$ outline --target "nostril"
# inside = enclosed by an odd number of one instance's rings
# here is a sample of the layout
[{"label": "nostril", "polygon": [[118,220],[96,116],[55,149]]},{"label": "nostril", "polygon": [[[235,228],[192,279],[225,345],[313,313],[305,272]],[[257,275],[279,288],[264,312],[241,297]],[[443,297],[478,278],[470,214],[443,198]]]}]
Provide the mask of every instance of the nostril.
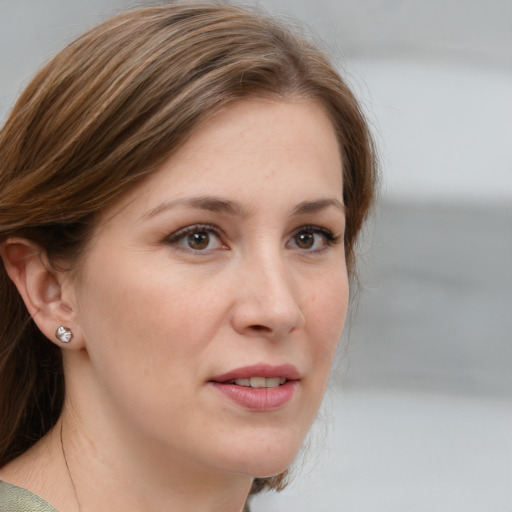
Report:
[{"label": "nostril", "polygon": [[268,327],[263,325],[252,325],[249,327],[253,330],[258,331],[262,331],[269,332],[272,330]]}]

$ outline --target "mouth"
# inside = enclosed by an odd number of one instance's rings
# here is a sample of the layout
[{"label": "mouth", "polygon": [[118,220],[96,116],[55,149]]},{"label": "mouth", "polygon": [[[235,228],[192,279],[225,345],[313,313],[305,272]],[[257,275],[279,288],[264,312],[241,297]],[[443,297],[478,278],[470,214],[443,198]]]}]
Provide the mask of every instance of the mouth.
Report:
[{"label": "mouth", "polygon": [[234,384],[239,386],[255,388],[274,388],[282,385],[286,383],[287,379],[284,377],[274,377],[268,378],[256,376],[253,376],[249,378],[242,378],[231,380],[224,383],[229,384]]},{"label": "mouth", "polygon": [[292,365],[283,365],[275,366],[263,364],[236,369],[222,375],[217,376],[210,380],[210,384],[225,397],[239,406],[253,411],[266,412],[282,408],[294,397],[300,381],[300,372]]},{"label": "mouth", "polygon": [[257,388],[273,388],[283,385],[288,381],[295,381],[300,380],[301,376],[300,371],[292,364],[272,365],[263,363],[254,365],[238,368],[212,378],[210,381],[221,384],[234,384],[239,386]]}]

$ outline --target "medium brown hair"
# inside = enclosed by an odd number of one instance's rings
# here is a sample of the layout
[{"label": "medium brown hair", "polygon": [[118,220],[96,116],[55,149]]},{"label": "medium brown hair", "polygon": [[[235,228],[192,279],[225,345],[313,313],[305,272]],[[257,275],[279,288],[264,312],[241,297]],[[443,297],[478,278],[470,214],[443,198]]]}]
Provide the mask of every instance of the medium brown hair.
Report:
[{"label": "medium brown hair", "polygon": [[[326,109],[336,132],[343,161],[343,197],[347,212],[345,242],[348,271],[354,272],[354,244],[374,200],[376,181],[375,157],[368,128],[355,97],[323,54],[303,36],[264,15],[233,6],[203,3],[179,3],[135,10],[120,14],[89,31],[63,50],[38,73],[20,97],[0,134],[0,243],[12,236],[24,236],[39,244],[51,260],[58,258],[76,264],[93,230],[96,215],[154,171],[200,126],[220,109],[233,102],[252,97],[284,98],[294,96],[315,99]],[[64,379],[60,350],[38,330],[2,265],[0,269],[0,467],[25,451],[53,426],[61,413],[64,396]],[[252,491],[283,487],[283,474],[272,478],[256,479]]]}]

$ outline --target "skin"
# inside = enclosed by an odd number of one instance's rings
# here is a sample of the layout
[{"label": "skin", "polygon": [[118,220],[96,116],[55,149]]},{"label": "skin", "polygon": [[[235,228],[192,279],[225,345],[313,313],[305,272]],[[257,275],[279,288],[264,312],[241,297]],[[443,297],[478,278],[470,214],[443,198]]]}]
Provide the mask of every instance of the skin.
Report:
[{"label": "skin", "polygon": [[[52,334],[62,322],[73,330],[74,338],[63,347],[67,392],[64,410],[57,427],[32,448],[0,471],[0,478],[23,485],[44,497],[61,511],[81,510],[138,511],[174,510],[241,511],[253,478],[274,475],[286,468],[293,460],[319,408],[345,317],[348,299],[348,283],[343,243],[342,164],[333,126],[320,106],[309,100],[295,98],[287,100],[245,100],[228,107],[203,126],[161,169],[102,214],[77,273],[56,272],[46,264],[44,256],[26,240],[10,240],[1,251],[7,268],[43,332],[57,344]],[[210,382],[214,376],[255,363],[295,365],[301,375],[292,400],[274,411],[258,412],[244,408],[223,396]]]}]

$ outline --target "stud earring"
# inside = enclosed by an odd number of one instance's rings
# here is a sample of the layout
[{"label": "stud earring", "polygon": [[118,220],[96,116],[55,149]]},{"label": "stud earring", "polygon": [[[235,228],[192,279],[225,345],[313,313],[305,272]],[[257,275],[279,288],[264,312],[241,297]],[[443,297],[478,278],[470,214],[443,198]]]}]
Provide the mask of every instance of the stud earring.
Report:
[{"label": "stud earring", "polygon": [[60,326],[56,331],[55,335],[57,339],[63,343],[67,343],[70,342],[73,336],[72,332],[69,328],[64,326]]}]

